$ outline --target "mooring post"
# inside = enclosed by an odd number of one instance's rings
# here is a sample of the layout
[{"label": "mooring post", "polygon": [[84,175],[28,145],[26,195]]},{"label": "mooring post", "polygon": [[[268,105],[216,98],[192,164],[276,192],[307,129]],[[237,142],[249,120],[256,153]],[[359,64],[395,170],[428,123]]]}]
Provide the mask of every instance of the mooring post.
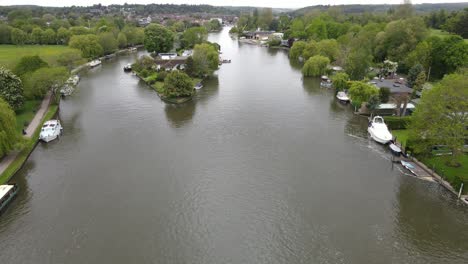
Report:
[{"label": "mooring post", "polygon": [[463,189],[463,185],[465,184],[461,183],[461,186],[459,191],[458,198],[462,197],[461,196],[462,191]]}]

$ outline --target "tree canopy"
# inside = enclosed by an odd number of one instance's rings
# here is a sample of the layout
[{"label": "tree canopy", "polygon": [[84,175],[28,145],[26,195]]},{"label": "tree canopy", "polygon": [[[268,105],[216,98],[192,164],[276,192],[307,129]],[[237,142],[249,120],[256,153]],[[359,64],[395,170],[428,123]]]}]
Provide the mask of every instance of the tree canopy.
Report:
[{"label": "tree canopy", "polygon": [[10,71],[1,67],[0,68],[0,98],[4,99],[15,111],[21,108],[24,102],[23,89],[23,84],[19,77],[15,75]]},{"label": "tree canopy", "polygon": [[151,24],[145,28],[144,33],[144,44],[146,49],[150,52],[154,52],[158,53],[169,52],[173,48],[174,40],[174,36],[173,32],[163,26],[156,24]]},{"label": "tree canopy", "polygon": [[325,74],[325,73],[330,62],[330,60],[326,57],[320,55],[316,55],[308,59],[304,65],[302,69],[302,72],[304,76],[319,76]]},{"label": "tree canopy", "polygon": [[202,43],[204,44],[199,44],[194,47],[193,56],[192,54],[193,62],[193,73],[195,76],[202,77],[212,74],[218,68],[219,60],[219,53],[213,45],[206,43]]},{"label": "tree canopy", "polygon": [[368,102],[369,99],[374,96],[378,96],[379,94],[379,89],[376,87],[367,83],[359,81],[351,81],[350,87],[348,92],[352,101],[354,105],[358,105],[359,106],[364,102]]},{"label": "tree canopy", "polygon": [[193,28],[189,28],[183,33],[182,38],[182,46],[185,48],[193,48],[196,44],[200,44],[206,41],[208,35],[207,30],[203,27],[191,27]]},{"label": "tree canopy", "polygon": [[411,124],[411,128],[415,137],[425,139],[420,141],[414,147],[421,152],[426,152],[432,145],[446,145],[451,149],[452,153],[451,165],[457,165],[457,157],[462,154],[462,148],[468,138],[468,132],[467,128],[468,120],[468,75],[464,74],[452,74],[446,76],[437,84],[432,89],[424,91],[420,102],[413,115]]},{"label": "tree canopy", "polygon": [[18,135],[16,131],[16,121],[15,114],[7,102],[0,98],[0,158],[7,154],[10,151],[14,149],[15,145],[19,139]]},{"label": "tree canopy", "polygon": [[86,35],[75,35],[70,38],[69,45],[70,47],[75,48],[81,51],[82,52],[82,56],[86,58],[95,58],[101,56],[103,53],[103,47],[100,45],[98,37],[96,35],[88,34]]},{"label": "tree canopy", "polygon": [[31,73],[40,68],[44,67],[48,67],[48,64],[37,55],[33,55],[35,56],[23,56],[15,67],[13,71],[17,76],[22,76],[27,73]]},{"label": "tree canopy", "polygon": [[185,73],[177,70],[171,72],[165,77],[164,84],[164,90],[163,95],[169,98],[188,96],[192,96],[194,89],[194,85],[190,77]]}]

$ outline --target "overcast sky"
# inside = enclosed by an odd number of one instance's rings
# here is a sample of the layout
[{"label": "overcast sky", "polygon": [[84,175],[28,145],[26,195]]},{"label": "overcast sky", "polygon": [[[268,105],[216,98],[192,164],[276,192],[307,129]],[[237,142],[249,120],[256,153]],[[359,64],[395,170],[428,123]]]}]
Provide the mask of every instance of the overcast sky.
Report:
[{"label": "overcast sky", "polygon": [[[336,0],[332,1],[328,0],[126,0],[128,1],[122,0],[0,0],[0,5],[22,5],[27,4],[47,6],[69,6],[73,5],[86,6],[101,3],[102,5],[130,3],[146,4],[151,3],[162,3],[185,4],[206,4],[222,6],[251,6],[274,7],[298,8],[302,7],[322,4],[327,5],[331,4],[335,5],[348,4],[397,4],[403,2],[402,0],[375,0],[371,1],[367,0]],[[413,0],[413,4],[420,3],[444,3],[467,2],[467,0]]]}]

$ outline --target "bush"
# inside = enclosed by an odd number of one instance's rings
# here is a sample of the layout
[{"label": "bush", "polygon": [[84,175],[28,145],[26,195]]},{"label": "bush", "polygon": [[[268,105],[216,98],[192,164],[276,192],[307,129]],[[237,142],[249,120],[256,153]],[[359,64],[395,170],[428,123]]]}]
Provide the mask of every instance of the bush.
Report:
[{"label": "bush", "polygon": [[155,83],[156,83],[159,74],[155,73],[150,74],[147,78],[146,76],[145,81],[146,82],[151,85]]},{"label": "bush", "polygon": [[386,103],[390,100],[389,99],[391,93],[390,88],[386,87],[382,87],[381,89],[380,87],[379,94],[380,100],[382,103]]},{"label": "bush", "polygon": [[268,44],[269,44],[270,47],[276,47],[280,46],[281,42],[281,40],[276,38],[274,38],[270,40]]},{"label": "bush", "polygon": [[149,70],[145,69],[144,69],[139,72],[139,73],[141,77],[145,78],[149,76],[150,74]]},{"label": "bush", "polygon": [[395,129],[393,130],[402,129],[406,129],[408,126],[410,122],[411,118],[410,116],[396,117],[398,116],[389,116],[384,118],[385,122],[390,129]]},{"label": "bush", "polygon": [[167,75],[167,72],[163,71],[163,72],[158,73],[156,80],[160,82],[164,82],[165,79]]}]

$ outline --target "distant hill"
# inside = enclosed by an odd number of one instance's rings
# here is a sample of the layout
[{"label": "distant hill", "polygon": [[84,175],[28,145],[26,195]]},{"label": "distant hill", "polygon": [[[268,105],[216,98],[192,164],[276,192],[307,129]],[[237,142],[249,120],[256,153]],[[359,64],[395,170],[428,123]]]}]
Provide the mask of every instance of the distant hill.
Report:
[{"label": "distant hill", "polygon": [[[292,12],[293,15],[301,15],[317,10],[321,11],[325,11],[332,7],[341,7],[344,13],[350,14],[354,13],[373,12],[386,12],[391,8],[395,8],[399,5],[377,4],[379,5],[339,5],[335,6],[323,5],[311,6],[298,9]],[[464,3],[449,3],[427,4],[415,4],[414,7],[417,13],[430,12],[436,10],[445,9],[446,11],[450,11],[459,10],[468,7],[468,2]]]}]

